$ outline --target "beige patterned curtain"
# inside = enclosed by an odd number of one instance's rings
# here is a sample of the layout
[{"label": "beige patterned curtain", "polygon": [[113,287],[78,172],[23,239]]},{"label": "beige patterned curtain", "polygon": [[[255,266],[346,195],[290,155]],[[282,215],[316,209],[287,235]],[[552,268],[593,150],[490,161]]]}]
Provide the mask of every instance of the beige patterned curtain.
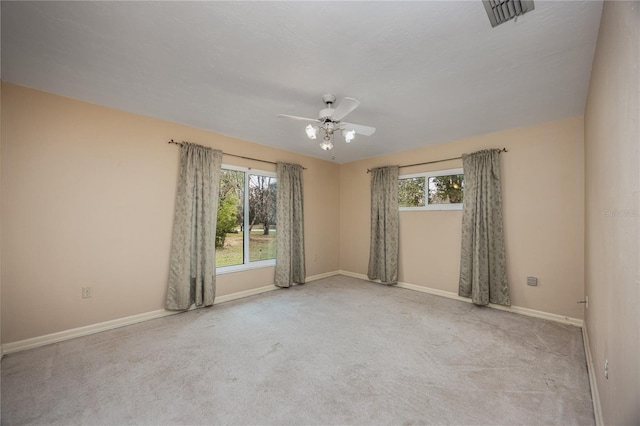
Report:
[{"label": "beige patterned curtain", "polygon": [[184,142],[181,151],[181,159],[174,220],[167,295],[165,305],[167,310],[186,310],[194,303],[198,306],[213,306],[215,295],[215,241],[220,173],[222,160],[222,151]]},{"label": "beige patterned curtain", "polygon": [[509,306],[511,304],[507,282],[505,251],[503,231],[502,204],[499,159],[499,150],[484,150],[478,152],[462,156],[465,179],[463,205],[461,263],[459,286],[459,295],[471,298],[473,303],[479,305],[497,304]]},{"label": "beige patterned curtain", "polygon": [[304,244],[303,184],[303,169],[301,165],[278,162],[276,166],[277,176],[277,192],[276,215],[277,220],[276,249],[275,285],[279,287],[289,287],[294,283],[304,284],[306,278]]},{"label": "beige patterned curtain", "polygon": [[368,271],[368,277],[372,280],[379,279],[383,283],[390,285],[397,284],[398,278],[399,232],[398,178],[399,172],[398,165],[372,169],[371,174],[371,224],[370,253]]}]

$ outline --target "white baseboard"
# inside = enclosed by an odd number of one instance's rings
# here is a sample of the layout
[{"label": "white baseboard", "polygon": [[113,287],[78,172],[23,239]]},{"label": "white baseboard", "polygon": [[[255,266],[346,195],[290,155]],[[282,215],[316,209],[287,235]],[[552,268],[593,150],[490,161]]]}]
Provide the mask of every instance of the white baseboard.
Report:
[{"label": "white baseboard", "polygon": [[[552,321],[570,325],[577,327],[582,327],[584,323],[582,319],[565,316],[532,309],[518,306],[506,306],[490,304],[489,307],[496,309],[528,316]],[[467,301],[471,303],[468,299]]]},{"label": "white baseboard", "polygon": [[253,289],[237,292],[222,296],[217,296],[214,301],[214,305],[217,304],[239,299],[279,289],[280,288],[273,285],[269,285]]},{"label": "white baseboard", "polygon": [[[100,332],[109,330],[150,320],[164,317],[176,314],[183,311],[168,311],[162,309],[153,311],[81,327],[37,337],[9,343],[0,346],[0,356],[38,347]],[[216,297],[214,303],[217,304],[239,299],[279,289],[274,285],[266,286]],[[339,274],[338,270],[330,272],[306,277],[306,282],[310,282]],[[193,305],[190,310],[196,309]]]},{"label": "white baseboard", "polygon": [[[177,314],[184,311],[169,311],[162,309],[153,311],[81,327],[37,337],[4,344],[2,346],[3,354],[9,354],[71,339],[138,323]],[[273,285],[269,285],[263,287],[234,293],[217,297],[215,299],[214,304],[222,303],[279,289]],[[194,305],[189,310],[197,309]]]},{"label": "white baseboard", "polygon": [[306,282],[310,282],[326,278],[340,274],[340,271],[333,271],[325,273],[324,273],[306,277]]},{"label": "white baseboard", "polygon": [[348,276],[350,277],[362,279],[370,281],[368,277],[364,274],[356,273],[348,271],[343,270],[339,270],[338,273],[340,275]]},{"label": "white baseboard", "polygon": [[[560,315],[517,306],[506,306],[490,304],[489,307],[500,310],[519,314],[532,317],[539,318],[579,327],[583,327],[583,320],[575,318]],[[462,297],[455,293],[437,289],[402,282],[398,282],[397,287],[403,288],[439,296],[461,301],[471,303],[471,299]],[[366,275],[347,271],[340,271],[340,274],[369,281],[371,281]]]},{"label": "white baseboard", "polygon": [[597,385],[594,367],[593,360],[590,348],[587,327],[585,322],[582,327],[583,340],[584,344],[587,367],[589,379],[596,426],[604,426],[600,401]]},{"label": "white baseboard", "polygon": [[[162,309],[130,316],[55,333],[0,345],[0,355],[9,354],[96,333],[180,313],[182,311],[168,311]],[[535,317],[581,327],[583,324],[582,320],[516,306],[507,307],[491,304],[490,307],[523,315]],[[470,299],[460,297],[455,293],[407,283],[399,282],[397,286],[403,288],[470,303]],[[275,290],[279,288],[273,285],[266,286],[216,297],[214,304],[222,303]],[[343,275],[370,281],[366,275],[348,271],[338,270],[306,277],[306,283],[337,275]]]},{"label": "white baseboard", "polygon": [[72,329],[36,337],[3,344],[4,353],[9,354],[75,338],[138,323],[175,314],[180,312],[159,310],[149,312],[135,315]]}]

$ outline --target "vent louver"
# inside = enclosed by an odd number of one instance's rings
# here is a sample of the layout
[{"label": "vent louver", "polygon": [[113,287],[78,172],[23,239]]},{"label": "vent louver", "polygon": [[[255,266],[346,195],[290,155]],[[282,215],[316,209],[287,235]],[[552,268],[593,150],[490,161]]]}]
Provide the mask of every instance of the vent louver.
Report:
[{"label": "vent louver", "polygon": [[482,0],[492,26],[495,27],[500,24],[515,18],[516,17],[534,9],[533,0]]}]

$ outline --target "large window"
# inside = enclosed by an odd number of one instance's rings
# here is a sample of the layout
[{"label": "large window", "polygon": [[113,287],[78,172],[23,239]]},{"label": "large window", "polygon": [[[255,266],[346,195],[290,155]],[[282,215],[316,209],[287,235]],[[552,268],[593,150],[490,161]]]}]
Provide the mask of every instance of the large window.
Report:
[{"label": "large window", "polygon": [[276,241],[276,201],[277,185],[275,173],[258,171],[223,165],[220,183],[219,205],[216,232],[216,265],[218,273],[231,272],[256,267],[270,266],[275,264]]},{"label": "large window", "polygon": [[464,176],[462,168],[406,175],[399,176],[399,202],[400,210],[451,210],[462,209],[464,182]]}]

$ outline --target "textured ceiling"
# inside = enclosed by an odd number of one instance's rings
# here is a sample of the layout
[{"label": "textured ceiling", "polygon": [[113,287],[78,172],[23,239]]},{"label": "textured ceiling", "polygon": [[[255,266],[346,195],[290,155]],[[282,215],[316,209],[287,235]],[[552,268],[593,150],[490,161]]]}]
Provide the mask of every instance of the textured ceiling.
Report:
[{"label": "textured ceiling", "polygon": [[602,5],[601,1],[535,1],[535,11],[492,29],[481,1],[397,2],[2,2],[2,80],[131,112],[182,123],[259,143],[330,160],[332,156],[304,136],[304,123],[275,117],[279,113],[316,118],[323,105],[320,97],[326,93],[357,98],[362,104],[344,120],[378,128],[372,137],[359,136],[348,145],[336,137],[335,160],[340,163],[491,132],[583,114]]}]

